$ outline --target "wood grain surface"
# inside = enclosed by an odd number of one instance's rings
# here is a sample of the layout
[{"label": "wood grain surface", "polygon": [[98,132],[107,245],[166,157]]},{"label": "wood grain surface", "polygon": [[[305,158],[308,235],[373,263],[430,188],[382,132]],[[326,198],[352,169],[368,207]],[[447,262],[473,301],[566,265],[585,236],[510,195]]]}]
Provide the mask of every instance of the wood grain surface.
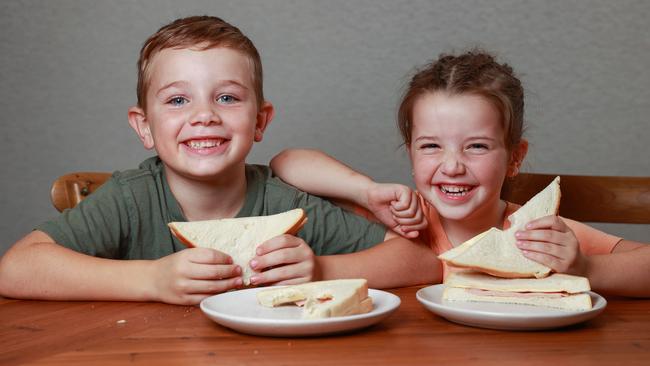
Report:
[{"label": "wood grain surface", "polygon": [[273,365],[572,365],[650,365],[650,300],[608,298],[608,307],[598,317],[578,325],[547,331],[504,331],[475,328],[452,323],[426,310],[415,298],[417,287],[391,290],[403,300],[400,308],[383,322],[365,329],[341,335],[301,338],[276,338],[245,335],[220,326],[207,318],[198,307],[136,302],[77,302],[25,301],[0,298],[0,365],[32,364],[37,365]]}]

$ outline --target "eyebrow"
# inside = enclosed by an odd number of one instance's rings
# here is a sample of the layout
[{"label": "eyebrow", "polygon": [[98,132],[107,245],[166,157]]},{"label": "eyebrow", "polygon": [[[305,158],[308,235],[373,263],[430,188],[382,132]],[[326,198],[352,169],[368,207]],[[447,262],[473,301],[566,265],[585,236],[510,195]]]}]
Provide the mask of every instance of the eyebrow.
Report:
[{"label": "eyebrow", "polygon": [[[189,82],[181,80],[177,80],[179,81],[174,81],[167,84],[158,89],[155,96],[158,96],[167,89],[174,87],[183,87],[189,84]],[[235,80],[224,80],[217,83],[217,87],[224,87],[232,85],[243,89],[247,91],[250,89],[245,85]]]},{"label": "eyebrow", "polygon": [[[471,136],[468,138],[464,140],[488,140],[493,141],[498,139],[486,136]],[[425,135],[426,136],[421,136],[415,139],[414,141],[416,142],[422,140],[438,140],[438,137]]]}]

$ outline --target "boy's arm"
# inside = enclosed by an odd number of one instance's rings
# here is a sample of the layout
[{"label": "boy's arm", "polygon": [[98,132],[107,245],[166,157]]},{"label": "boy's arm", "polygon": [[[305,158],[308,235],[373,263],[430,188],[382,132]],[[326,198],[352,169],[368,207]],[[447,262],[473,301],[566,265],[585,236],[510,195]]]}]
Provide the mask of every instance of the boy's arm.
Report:
[{"label": "boy's arm", "polygon": [[356,278],[366,278],[370,288],[392,288],[432,283],[440,283],[442,279],[442,264],[431,249],[422,243],[410,241],[399,236],[395,237],[373,247],[356,253],[315,257],[323,279]]},{"label": "boy's arm", "polygon": [[5,296],[30,299],[59,300],[127,300],[142,301],[153,300],[153,295],[142,290],[152,288],[146,280],[152,277],[146,274],[151,268],[150,261],[121,261],[98,258],[82,254],[56,244],[48,235],[40,231],[34,231],[20,240],[6,252],[0,261],[0,293]]},{"label": "boy's arm", "polygon": [[4,296],[27,299],[60,300],[109,300],[132,301],[159,301],[178,304],[195,304],[207,296],[236,287],[241,283],[241,278],[232,276],[242,273],[232,266],[226,263],[230,260],[223,253],[203,248],[182,251],[157,260],[118,260],[98,258],[76,252],[55,243],[50,236],[41,231],[34,231],[17,242],[0,260],[0,294]]}]

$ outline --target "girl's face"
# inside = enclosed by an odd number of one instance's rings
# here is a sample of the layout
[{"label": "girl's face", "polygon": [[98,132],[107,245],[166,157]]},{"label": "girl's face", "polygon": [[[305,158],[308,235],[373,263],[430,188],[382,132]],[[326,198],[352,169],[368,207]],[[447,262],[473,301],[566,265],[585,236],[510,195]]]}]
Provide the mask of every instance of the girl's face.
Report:
[{"label": "girl's face", "polygon": [[446,93],[429,93],[420,96],[414,105],[413,116],[412,141],[408,148],[411,160],[416,187],[425,199],[434,206],[442,218],[453,220],[484,220],[499,212],[500,193],[504,179],[508,171],[510,158],[505,145],[505,136],[499,111],[484,97],[472,94],[460,95],[450,95]]}]

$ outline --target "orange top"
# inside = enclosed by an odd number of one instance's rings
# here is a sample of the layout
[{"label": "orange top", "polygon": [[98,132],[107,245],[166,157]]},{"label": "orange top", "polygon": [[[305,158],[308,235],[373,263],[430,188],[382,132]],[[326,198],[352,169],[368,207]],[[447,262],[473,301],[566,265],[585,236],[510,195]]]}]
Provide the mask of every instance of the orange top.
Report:
[{"label": "orange top", "polygon": [[[581,252],[586,255],[606,254],[611,253],[614,248],[621,238],[601,231],[579,222],[566,218],[562,218],[575,234],[580,246]],[[435,208],[425,200],[418,194],[423,212],[429,222],[428,227],[421,232],[423,242],[428,244],[438,256],[454,247],[448,238],[443,228],[438,214]],[[521,206],[510,202],[506,202],[507,204],[503,220],[503,228],[506,229],[511,225],[507,218]],[[451,269],[444,261],[443,264],[443,280],[446,278]]]}]

